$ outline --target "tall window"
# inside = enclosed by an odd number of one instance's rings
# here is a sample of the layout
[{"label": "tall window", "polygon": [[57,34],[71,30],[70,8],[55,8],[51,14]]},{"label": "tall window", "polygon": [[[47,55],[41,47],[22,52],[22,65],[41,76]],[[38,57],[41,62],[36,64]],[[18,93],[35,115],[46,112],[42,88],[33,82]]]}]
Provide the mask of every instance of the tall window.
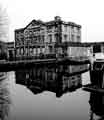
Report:
[{"label": "tall window", "polygon": [[16,52],[17,54],[18,56],[19,54],[19,47]]},{"label": "tall window", "polygon": [[48,35],[49,41],[51,44],[52,40],[52,35]]},{"label": "tall window", "polygon": [[55,36],[55,42],[58,42],[58,34],[55,34],[54,38]]},{"label": "tall window", "polygon": [[80,40],[80,36],[77,36],[77,42],[78,42],[82,41]]},{"label": "tall window", "polygon": [[30,49],[30,53],[32,56],[33,52],[33,49],[31,47]]},{"label": "tall window", "polygon": [[78,26],[77,31],[77,33],[80,34],[80,28]]},{"label": "tall window", "polygon": [[23,56],[23,48],[21,48],[21,53]]},{"label": "tall window", "polygon": [[36,48],[33,48],[33,54],[36,55]]},{"label": "tall window", "polygon": [[52,46],[49,46],[49,52],[52,53]]},{"label": "tall window", "polygon": [[67,35],[64,35],[64,40],[66,43],[67,39]]},{"label": "tall window", "polygon": [[67,31],[67,25],[64,25],[64,29],[66,33]]},{"label": "tall window", "polygon": [[72,25],[71,28],[72,33],[74,33],[74,27]]},{"label": "tall window", "polygon": [[33,43],[36,43],[37,41],[37,36],[34,36],[33,41]]},{"label": "tall window", "polygon": [[41,38],[41,42],[44,43],[44,35],[42,35]]},{"label": "tall window", "polygon": [[38,35],[37,38],[37,42],[40,43],[41,42],[40,39],[40,35]]},{"label": "tall window", "polygon": [[71,41],[74,42],[74,35],[72,33],[71,37]]},{"label": "tall window", "polygon": [[25,52],[27,56],[28,53],[28,48],[25,48]]}]

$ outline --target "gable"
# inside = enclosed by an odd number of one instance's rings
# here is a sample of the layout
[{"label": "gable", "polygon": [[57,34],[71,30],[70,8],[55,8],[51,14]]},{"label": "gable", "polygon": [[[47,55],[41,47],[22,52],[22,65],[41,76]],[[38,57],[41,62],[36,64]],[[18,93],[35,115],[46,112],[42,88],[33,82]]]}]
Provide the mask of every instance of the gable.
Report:
[{"label": "gable", "polygon": [[26,27],[26,28],[30,28],[39,27],[45,25],[42,21],[38,20],[32,20]]}]

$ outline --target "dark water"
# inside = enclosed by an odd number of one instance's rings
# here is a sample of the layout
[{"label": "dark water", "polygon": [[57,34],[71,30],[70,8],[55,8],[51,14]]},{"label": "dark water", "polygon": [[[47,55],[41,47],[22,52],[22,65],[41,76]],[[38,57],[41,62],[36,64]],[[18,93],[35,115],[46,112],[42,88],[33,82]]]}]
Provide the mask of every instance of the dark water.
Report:
[{"label": "dark water", "polygon": [[72,72],[72,68],[61,66],[56,69],[56,68],[52,66],[49,66],[45,67],[36,67],[29,69],[19,70],[7,73],[7,78],[1,81],[1,90],[0,94],[2,102],[0,102],[1,106],[0,107],[1,108],[0,115],[1,119],[14,120],[41,120],[45,119],[54,120],[94,120],[92,119],[97,120],[100,118],[103,120],[104,98],[103,96],[86,92],[82,90],[81,86],[90,82],[90,80],[89,73],[87,72],[81,75],[80,74],[78,75],[70,76],[69,72]]}]

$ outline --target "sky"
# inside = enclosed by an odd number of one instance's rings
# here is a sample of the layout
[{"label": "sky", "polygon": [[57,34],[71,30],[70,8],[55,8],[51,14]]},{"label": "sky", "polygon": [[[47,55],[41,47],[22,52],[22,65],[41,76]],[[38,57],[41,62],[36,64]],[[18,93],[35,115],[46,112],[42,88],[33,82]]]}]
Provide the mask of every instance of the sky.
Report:
[{"label": "sky", "polygon": [[104,14],[103,16],[104,8],[104,0],[0,0],[0,5],[2,6],[2,10],[5,11],[6,15],[8,15],[9,30],[8,34],[9,38],[8,41],[14,41],[14,30],[16,29],[25,27],[28,24],[34,19],[39,20],[37,19],[41,19],[43,21],[49,21],[54,19],[54,16],[59,16],[65,21],[69,21],[74,22],[81,25],[82,27],[82,42],[97,42],[104,41]]}]

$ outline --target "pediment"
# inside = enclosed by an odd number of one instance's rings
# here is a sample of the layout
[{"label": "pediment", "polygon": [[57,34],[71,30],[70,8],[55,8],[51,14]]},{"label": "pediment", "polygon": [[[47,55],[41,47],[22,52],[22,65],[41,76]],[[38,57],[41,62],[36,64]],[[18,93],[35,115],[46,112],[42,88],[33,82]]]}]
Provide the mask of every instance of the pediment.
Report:
[{"label": "pediment", "polygon": [[41,21],[39,20],[33,20],[25,27],[28,28],[39,27],[45,24]]}]

